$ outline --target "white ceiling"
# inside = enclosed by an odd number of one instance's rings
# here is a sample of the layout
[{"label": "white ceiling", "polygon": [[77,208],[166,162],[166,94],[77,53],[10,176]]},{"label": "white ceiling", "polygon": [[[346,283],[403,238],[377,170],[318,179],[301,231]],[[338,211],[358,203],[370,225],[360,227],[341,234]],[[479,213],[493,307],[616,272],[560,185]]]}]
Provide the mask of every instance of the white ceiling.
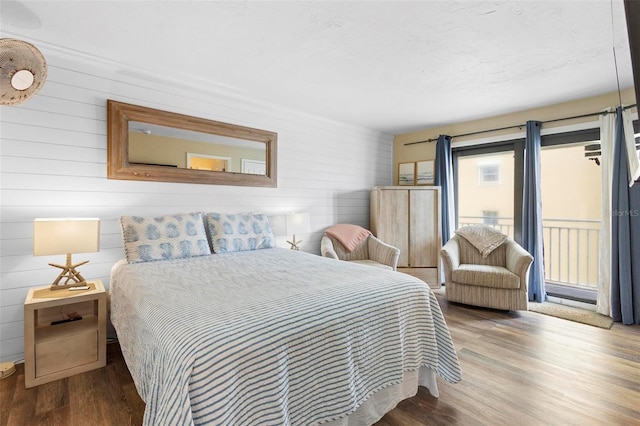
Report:
[{"label": "white ceiling", "polygon": [[622,90],[633,86],[631,62],[622,0],[570,1],[315,1],[311,2],[293,1],[27,1],[15,2],[2,0],[1,21],[3,35],[68,49],[117,62],[126,67],[201,84],[208,87],[254,98],[336,120],[396,134],[617,91],[613,52],[615,46]]}]

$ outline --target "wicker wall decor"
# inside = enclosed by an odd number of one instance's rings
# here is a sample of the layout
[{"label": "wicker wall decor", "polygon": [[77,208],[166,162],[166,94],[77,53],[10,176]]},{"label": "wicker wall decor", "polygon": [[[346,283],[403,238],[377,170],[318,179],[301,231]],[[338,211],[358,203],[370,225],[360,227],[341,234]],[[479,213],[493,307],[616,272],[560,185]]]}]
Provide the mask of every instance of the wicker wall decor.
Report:
[{"label": "wicker wall decor", "polygon": [[39,91],[45,82],[47,74],[47,67],[45,59],[41,52],[34,46],[27,42],[15,39],[7,38],[0,38],[0,105],[14,105],[19,104],[29,99]]}]

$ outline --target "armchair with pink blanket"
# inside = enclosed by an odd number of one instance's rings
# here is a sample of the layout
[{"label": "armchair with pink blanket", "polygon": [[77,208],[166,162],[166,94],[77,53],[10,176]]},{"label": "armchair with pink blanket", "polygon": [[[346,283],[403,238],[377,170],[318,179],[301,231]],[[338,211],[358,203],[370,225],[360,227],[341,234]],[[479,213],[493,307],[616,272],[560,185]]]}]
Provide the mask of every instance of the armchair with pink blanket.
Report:
[{"label": "armchair with pink blanket", "polygon": [[345,224],[339,224],[328,228],[325,233],[321,241],[321,250],[322,256],[332,258],[339,260],[349,261],[386,269],[396,270],[400,251],[399,249],[383,242],[372,235],[370,231],[357,225]]}]

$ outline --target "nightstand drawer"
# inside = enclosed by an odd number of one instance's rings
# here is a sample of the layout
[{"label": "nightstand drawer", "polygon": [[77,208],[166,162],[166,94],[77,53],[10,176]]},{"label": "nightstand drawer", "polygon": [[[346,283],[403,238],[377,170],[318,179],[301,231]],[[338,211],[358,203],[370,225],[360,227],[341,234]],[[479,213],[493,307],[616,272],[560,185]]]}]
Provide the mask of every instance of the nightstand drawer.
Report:
[{"label": "nightstand drawer", "polygon": [[60,371],[98,361],[98,329],[93,329],[65,337],[35,344],[35,376],[40,377]]}]

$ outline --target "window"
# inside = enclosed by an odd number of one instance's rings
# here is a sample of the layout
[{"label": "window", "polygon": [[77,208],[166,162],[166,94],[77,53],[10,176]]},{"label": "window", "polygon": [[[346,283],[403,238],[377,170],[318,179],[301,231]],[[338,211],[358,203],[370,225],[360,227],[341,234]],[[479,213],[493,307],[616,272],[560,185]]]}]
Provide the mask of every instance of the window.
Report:
[{"label": "window", "polygon": [[483,216],[483,223],[489,225],[494,226],[498,225],[498,211],[492,210],[483,210],[482,214]]},{"label": "window", "polygon": [[[524,143],[519,141],[507,141],[499,143],[481,146],[470,146],[453,149],[453,165],[454,179],[456,183],[454,194],[455,198],[456,228],[473,224],[487,223],[518,241],[520,236],[522,200],[522,188],[521,170],[517,168],[522,162]],[[484,179],[491,183],[482,184]]]},{"label": "window", "polygon": [[480,163],[478,166],[478,183],[481,185],[496,185],[500,183],[500,164],[491,162],[492,163]]}]

